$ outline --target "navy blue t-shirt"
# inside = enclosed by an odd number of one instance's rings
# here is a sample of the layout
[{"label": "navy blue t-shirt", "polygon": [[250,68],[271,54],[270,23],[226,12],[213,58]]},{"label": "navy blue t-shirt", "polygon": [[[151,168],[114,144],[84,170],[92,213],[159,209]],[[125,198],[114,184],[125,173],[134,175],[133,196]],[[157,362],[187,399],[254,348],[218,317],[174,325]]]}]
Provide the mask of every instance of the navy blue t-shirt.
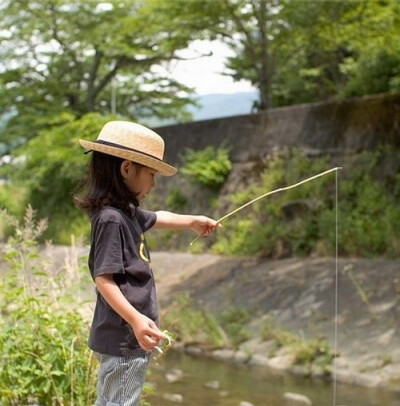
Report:
[{"label": "navy blue t-shirt", "polygon": [[[156,221],[156,213],[135,208],[132,209],[132,217],[120,210],[109,206],[105,206],[91,217],[91,247],[89,255],[89,268],[93,279],[99,275],[112,274],[114,280],[127,300],[141,313],[158,323],[158,314],[156,293],[154,279],[150,264],[150,256],[145,242],[143,233],[152,227]],[[97,300],[93,318],[89,340],[89,347],[93,350],[100,353],[118,356],[127,356],[146,352],[141,349],[135,337],[131,326],[112,309],[97,290]]]}]

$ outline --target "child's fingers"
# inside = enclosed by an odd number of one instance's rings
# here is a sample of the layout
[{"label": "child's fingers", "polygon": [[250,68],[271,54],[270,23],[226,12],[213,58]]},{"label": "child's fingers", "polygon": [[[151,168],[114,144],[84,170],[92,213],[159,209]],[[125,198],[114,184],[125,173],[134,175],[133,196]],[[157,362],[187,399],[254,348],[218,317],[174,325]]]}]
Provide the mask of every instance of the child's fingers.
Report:
[{"label": "child's fingers", "polygon": [[216,224],[207,225],[205,230],[206,234],[207,235],[208,235],[216,230],[218,228],[223,226],[219,223],[214,223]]},{"label": "child's fingers", "polygon": [[165,338],[165,336],[163,332],[159,330],[159,329],[156,324],[152,321],[150,321],[149,326],[149,336],[156,340],[158,342]]}]

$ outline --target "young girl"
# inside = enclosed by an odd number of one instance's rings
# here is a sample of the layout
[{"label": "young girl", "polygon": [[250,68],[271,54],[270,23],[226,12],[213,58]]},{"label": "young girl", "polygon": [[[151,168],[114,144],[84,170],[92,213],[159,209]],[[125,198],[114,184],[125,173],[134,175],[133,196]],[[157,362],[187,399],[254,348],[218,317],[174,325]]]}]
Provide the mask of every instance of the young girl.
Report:
[{"label": "young girl", "polygon": [[217,221],[203,216],[174,214],[166,211],[151,212],[139,209],[139,202],[146,197],[155,186],[155,175],[171,176],[176,173],[176,169],[163,161],[164,142],[160,136],[151,130],[135,123],[120,121],[111,121],[105,125],[95,142],[80,140],[81,146],[92,152],[86,189],[82,195],[75,197],[76,205],[87,212],[91,220],[91,246],[89,256],[89,268],[96,286],[97,298],[89,340],[89,346],[95,353],[99,363],[96,406],[134,406],[138,404],[151,352],[164,337],[158,326],[158,316],[156,292],[144,233],[151,228],[180,229],[191,229],[198,234],[207,235],[217,227]]}]

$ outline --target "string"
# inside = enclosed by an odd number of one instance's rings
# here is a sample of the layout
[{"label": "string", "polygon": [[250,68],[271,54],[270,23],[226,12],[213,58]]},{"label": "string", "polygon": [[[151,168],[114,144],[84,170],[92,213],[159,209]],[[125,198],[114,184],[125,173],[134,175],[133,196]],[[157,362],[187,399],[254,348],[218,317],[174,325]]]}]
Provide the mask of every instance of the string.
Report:
[{"label": "string", "polygon": [[337,364],[336,359],[338,352],[338,173],[336,170],[335,183],[335,285],[334,324],[334,348],[333,371],[333,406],[336,406],[337,392]]},{"label": "string", "polygon": [[[276,189],[268,192],[259,196],[227,214],[220,218],[216,223],[220,223],[238,212],[245,208],[266,197],[279,192],[288,190],[299,186],[305,183],[328,174],[334,171],[337,173],[338,170],[342,169],[342,167],[336,167],[318,174],[311,177],[298,182],[292,185]],[[200,233],[190,244],[191,247],[198,239],[202,237]]]}]

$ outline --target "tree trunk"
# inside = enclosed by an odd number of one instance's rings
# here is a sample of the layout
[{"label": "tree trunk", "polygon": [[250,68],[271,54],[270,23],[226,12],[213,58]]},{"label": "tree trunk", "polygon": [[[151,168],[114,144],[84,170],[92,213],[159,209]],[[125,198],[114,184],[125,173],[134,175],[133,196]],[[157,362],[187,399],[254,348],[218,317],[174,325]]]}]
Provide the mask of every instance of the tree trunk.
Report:
[{"label": "tree trunk", "polygon": [[[259,26],[260,40],[259,46],[261,47],[260,52],[260,59],[261,64],[259,72],[259,104],[258,109],[261,111],[269,109],[269,56],[268,51],[269,43],[268,45],[267,24],[268,17],[267,4],[267,0],[259,0],[252,4],[254,8],[254,13],[256,17],[258,26]],[[256,8],[258,3],[259,9],[257,10]]]}]

